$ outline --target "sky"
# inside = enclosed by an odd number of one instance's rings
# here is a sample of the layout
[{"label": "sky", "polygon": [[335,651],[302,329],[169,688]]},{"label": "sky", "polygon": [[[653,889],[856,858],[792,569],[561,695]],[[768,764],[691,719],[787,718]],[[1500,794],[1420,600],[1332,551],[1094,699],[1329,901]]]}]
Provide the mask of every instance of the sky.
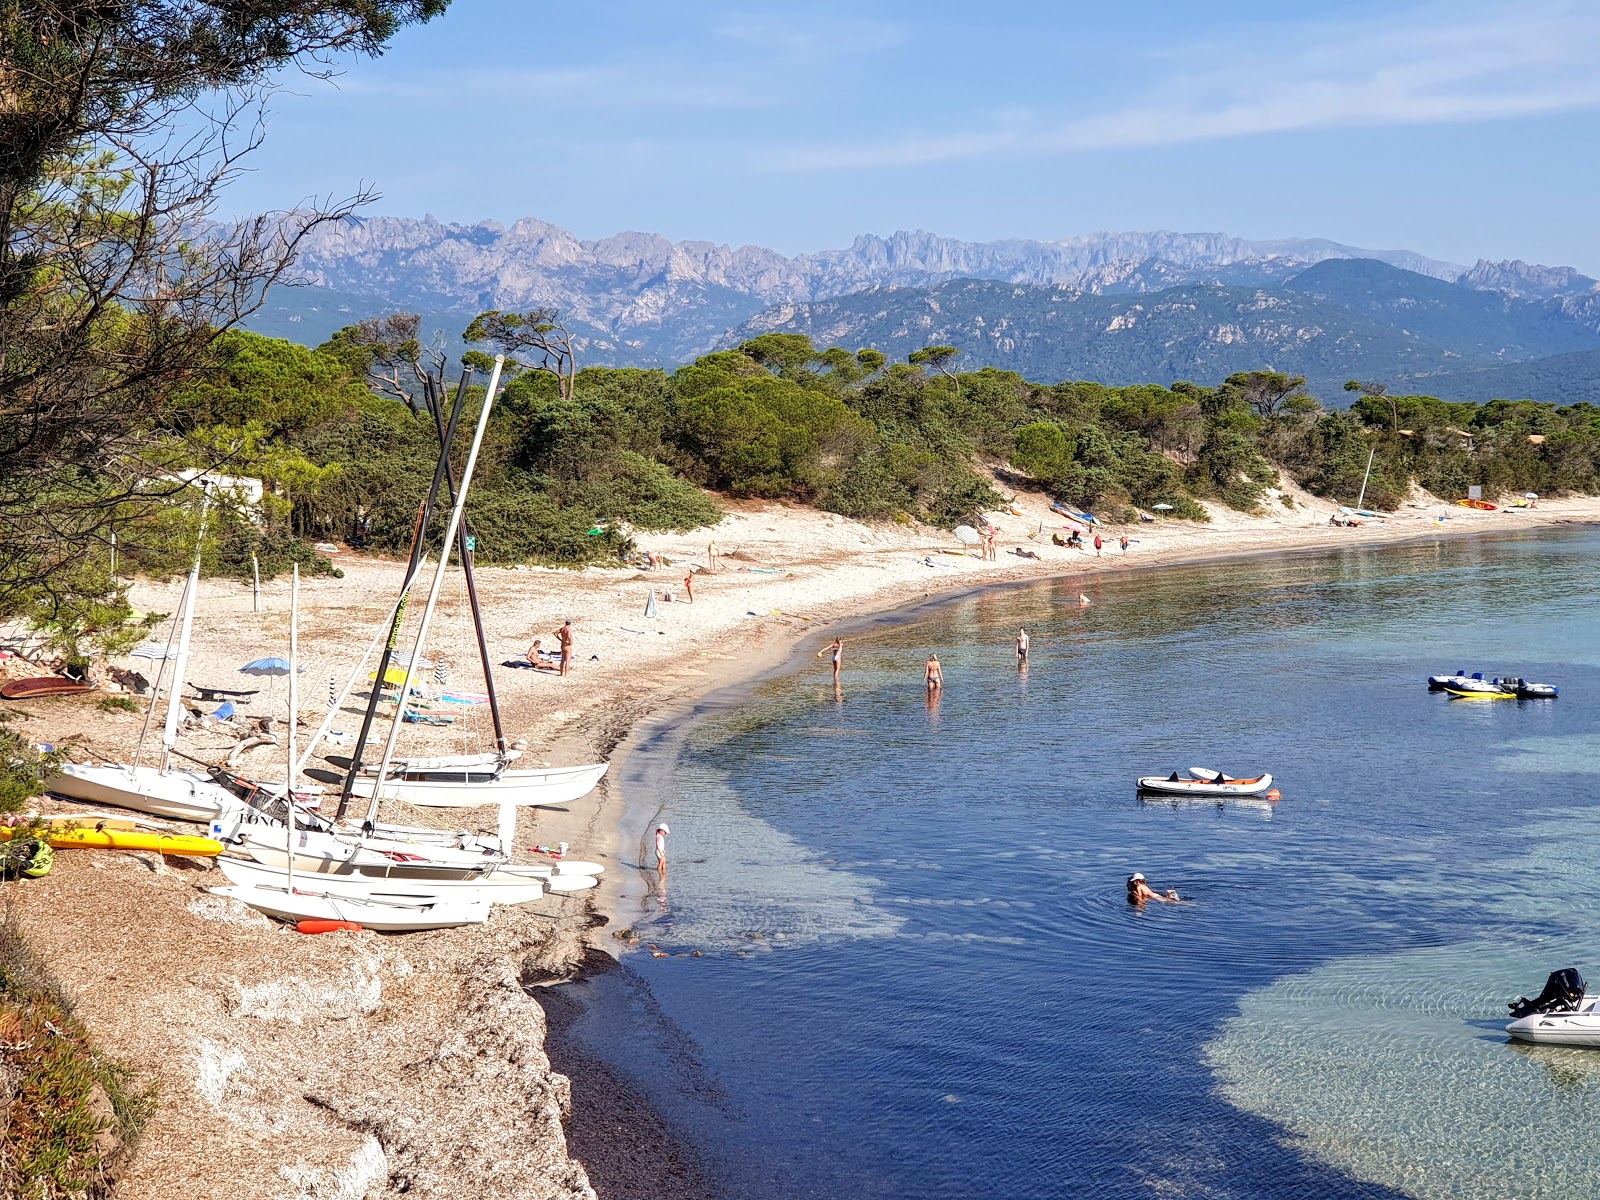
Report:
[{"label": "sky", "polygon": [[234,214],[275,209],[372,185],[383,196],[368,212],[467,222],[538,217],[590,239],[629,229],[795,253],[847,245],[856,235],[916,228],[972,240],[1065,238],[1105,230],[1222,231],[1249,238],[1318,236],[1372,249],[1405,248],[1457,263],[1506,258],[1571,265],[1599,277],[1600,3],[1559,0],[1439,3],[1194,0],[1015,0],[999,6],[924,0],[669,4],[600,0],[555,9],[519,0],[455,0],[441,19],[402,32],[381,59],[348,63],[334,82],[292,75],[274,100],[265,143],[226,199]]}]

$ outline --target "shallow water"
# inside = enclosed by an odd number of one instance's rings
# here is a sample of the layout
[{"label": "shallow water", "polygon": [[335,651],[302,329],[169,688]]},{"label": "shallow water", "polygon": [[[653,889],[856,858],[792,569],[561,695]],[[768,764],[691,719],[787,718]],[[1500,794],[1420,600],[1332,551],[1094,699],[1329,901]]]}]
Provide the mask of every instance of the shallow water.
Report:
[{"label": "shallow water", "polygon": [[[636,1076],[737,1197],[1197,1196],[1212,1197],[1539,1196],[1600,1194],[1600,1164],[1583,1131],[1600,1111],[1600,1053],[1517,1050],[1492,1027],[1507,1000],[1567,964],[1600,978],[1600,811],[1592,807],[1600,764],[1599,531],[1566,531],[1488,541],[1444,541],[983,592],[849,637],[843,702],[836,701],[823,664],[713,699],[664,746],[630,760],[625,787],[656,793],[674,830],[671,878],[636,927],[671,957],[630,956],[627,969],[595,987],[582,1035]],[[1133,777],[1195,765],[1277,776],[1282,802],[1140,801]],[[1559,682],[1558,702],[1456,702],[1424,690],[1427,673],[1461,667]],[[1137,868],[1194,903],[1136,911],[1123,901],[1123,878]],[[945,663],[946,695],[930,708],[919,680],[930,649]],[[1030,627],[1034,661],[1019,673],[1010,646],[1018,623]]]}]

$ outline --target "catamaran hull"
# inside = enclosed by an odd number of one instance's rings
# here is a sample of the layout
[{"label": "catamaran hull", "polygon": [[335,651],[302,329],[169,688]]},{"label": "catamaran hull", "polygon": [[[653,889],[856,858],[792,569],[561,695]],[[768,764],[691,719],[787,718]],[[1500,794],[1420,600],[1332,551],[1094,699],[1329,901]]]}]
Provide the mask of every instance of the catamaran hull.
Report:
[{"label": "catamaran hull", "polygon": [[234,812],[244,807],[236,797],[205,775],[187,771],[161,771],[153,767],[131,767],[112,765],[90,765],[67,763],[60,768],[60,773],[45,780],[46,790],[57,795],[94,804],[105,804],[158,816],[205,824],[225,812]]},{"label": "catamaran hull", "polygon": [[[595,788],[608,769],[607,763],[567,768],[507,771],[480,781],[474,773],[463,772],[452,778],[446,773],[429,773],[426,778],[391,778],[381,784],[380,799],[397,799],[425,807],[463,808],[508,804],[520,807],[537,806],[559,806],[581,799]],[[353,787],[354,794],[370,799],[377,784],[375,780],[358,778]]]},{"label": "catamaran hull", "polygon": [[[529,879],[499,879],[489,875],[467,880],[404,878],[356,871],[345,873],[312,875],[308,889],[333,897],[421,903],[437,899],[460,900],[485,900],[493,903],[520,904],[538,900],[545,892],[543,881]],[[234,884],[282,889],[289,883],[289,873],[285,868],[242,859],[221,858],[217,865]],[[301,888],[307,885],[307,877],[297,869],[296,882]]]},{"label": "catamaran hull", "polygon": [[[354,872],[379,873],[394,879],[418,879],[469,880],[478,878],[504,860],[499,857],[440,846],[429,846],[378,839],[347,839],[323,832],[301,829],[294,836],[294,870],[317,875]],[[274,867],[287,868],[289,860],[282,827],[264,826],[244,831],[239,840],[241,849],[255,861]]]},{"label": "catamaran hull", "polygon": [[214,894],[238,900],[269,915],[293,921],[310,919],[354,922],[367,929],[383,932],[396,932],[446,928],[487,922],[491,905],[485,900],[435,900],[420,904],[384,902],[334,896],[308,890],[290,892],[283,888],[236,884],[208,889]]}]

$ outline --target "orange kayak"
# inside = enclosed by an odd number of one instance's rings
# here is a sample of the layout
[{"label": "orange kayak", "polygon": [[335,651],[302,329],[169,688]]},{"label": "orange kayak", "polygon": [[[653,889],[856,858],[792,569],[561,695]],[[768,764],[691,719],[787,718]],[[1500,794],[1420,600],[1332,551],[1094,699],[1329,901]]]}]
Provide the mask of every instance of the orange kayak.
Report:
[{"label": "orange kayak", "polygon": [[1496,511],[1497,507],[1495,504],[1481,500],[1464,499],[1457,501],[1458,505],[1484,511]]}]

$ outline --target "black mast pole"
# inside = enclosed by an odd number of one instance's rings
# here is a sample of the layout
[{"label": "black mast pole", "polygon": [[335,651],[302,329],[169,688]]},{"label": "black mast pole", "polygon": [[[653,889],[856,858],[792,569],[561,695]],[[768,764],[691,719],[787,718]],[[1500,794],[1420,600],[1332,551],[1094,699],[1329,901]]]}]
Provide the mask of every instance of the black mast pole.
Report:
[{"label": "black mast pole", "polygon": [[[403,621],[409,589],[421,558],[429,523],[440,488],[448,471],[448,447],[453,443],[461,410],[460,405],[452,414],[448,429],[442,436],[442,444],[433,480],[420,512],[404,580],[405,589],[392,621],[389,634],[378,664],[376,675],[341,792],[335,819],[342,820],[346,817],[356,779],[363,766],[362,758]],[[472,372],[469,367],[463,379],[463,385]],[[375,788],[383,781],[375,781]]]},{"label": "black mast pole", "polygon": [[[497,698],[475,581],[473,559],[474,553],[469,544],[465,519],[458,529],[458,547],[464,571],[467,591],[491,714],[497,750],[503,756],[507,745]],[[462,377],[451,418],[453,423],[461,408],[471,372],[470,368]],[[456,486],[453,466],[447,463],[445,481],[451,506],[455,504]],[[447,436],[443,420],[436,404],[429,404],[442,445]]]}]

